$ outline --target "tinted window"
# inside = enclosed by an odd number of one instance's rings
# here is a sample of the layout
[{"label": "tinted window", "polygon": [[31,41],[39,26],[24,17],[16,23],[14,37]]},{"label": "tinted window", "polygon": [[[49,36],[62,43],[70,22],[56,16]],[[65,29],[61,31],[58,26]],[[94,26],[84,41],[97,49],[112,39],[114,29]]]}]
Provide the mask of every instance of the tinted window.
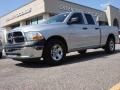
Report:
[{"label": "tinted window", "polygon": [[63,13],[65,14],[60,14],[52,17],[47,20],[46,20],[40,23],[45,24],[50,24],[58,22],[64,22],[64,21],[69,14],[70,13]]},{"label": "tinted window", "polygon": [[87,20],[88,24],[95,25],[95,23],[92,16],[89,14],[85,14],[85,16]]},{"label": "tinted window", "polygon": [[84,24],[84,20],[82,14],[80,13],[75,13],[75,15],[74,13],[69,21],[71,21],[72,18],[78,18],[78,23],[75,24]]}]

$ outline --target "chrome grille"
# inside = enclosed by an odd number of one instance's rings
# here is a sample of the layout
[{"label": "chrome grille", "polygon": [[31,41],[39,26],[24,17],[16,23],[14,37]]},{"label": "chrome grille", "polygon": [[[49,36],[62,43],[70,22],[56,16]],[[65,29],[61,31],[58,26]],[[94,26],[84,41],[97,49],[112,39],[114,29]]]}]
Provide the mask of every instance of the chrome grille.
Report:
[{"label": "chrome grille", "polygon": [[26,40],[24,40],[24,36],[23,36],[22,32],[10,32],[12,33],[8,33],[7,38],[8,43],[11,44],[15,44],[22,43]]}]

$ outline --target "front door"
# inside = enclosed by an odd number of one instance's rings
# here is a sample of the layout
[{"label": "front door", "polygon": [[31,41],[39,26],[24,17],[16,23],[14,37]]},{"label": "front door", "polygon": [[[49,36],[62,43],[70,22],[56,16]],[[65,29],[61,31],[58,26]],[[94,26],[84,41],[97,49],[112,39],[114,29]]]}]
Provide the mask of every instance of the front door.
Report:
[{"label": "front door", "polygon": [[80,13],[74,13],[71,18],[70,20],[73,19],[77,18],[80,19],[76,22],[68,26],[69,30],[68,28],[69,32],[69,40],[71,41],[70,44],[72,45],[70,45],[72,49],[76,49],[90,47],[100,45],[100,32],[99,28],[95,25],[96,24],[92,22],[93,23],[89,24],[90,23],[89,21],[88,24],[85,24],[85,22],[83,18],[83,15]]},{"label": "front door", "polygon": [[87,28],[85,28],[85,22],[82,14],[80,13],[74,13],[71,17],[69,21],[67,22],[70,22],[75,19],[78,19],[76,22],[72,23],[69,25],[68,24],[69,36],[70,46],[72,49],[76,49],[87,46],[86,44],[88,37],[86,33],[87,31],[86,32]]}]

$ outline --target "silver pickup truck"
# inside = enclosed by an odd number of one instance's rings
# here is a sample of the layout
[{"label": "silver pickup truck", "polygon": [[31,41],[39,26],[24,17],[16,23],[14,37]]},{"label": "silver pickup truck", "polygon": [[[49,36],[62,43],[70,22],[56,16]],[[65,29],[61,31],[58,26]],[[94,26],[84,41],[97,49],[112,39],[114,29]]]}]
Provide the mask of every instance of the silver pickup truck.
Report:
[{"label": "silver pickup truck", "polygon": [[40,60],[40,58],[41,58],[46,61],[46,63],[54,65],[62,63],[65,59],[66,53],[70,52],[77,51],[82,54],[85,54],[88,48],[89,49],[93,49],[102,48],[106,51],[105,52],[110,54],[115,52],[115,44],[118,43],[119,43],[118,30],[118,29],[114,27],[104,26],[99,26],[95,19],[94,19],[92,15],[86,13],[74,12],[66,12],[68,13],[63,13],[50,18],[50,19],[43,21],[40,25],[36,25],[26,26],[18,28],[12,30],[7,33],[7,42],[5,46],[5,48],[6,56],[15,60],[18,60],[25,63],[30,61]]}]

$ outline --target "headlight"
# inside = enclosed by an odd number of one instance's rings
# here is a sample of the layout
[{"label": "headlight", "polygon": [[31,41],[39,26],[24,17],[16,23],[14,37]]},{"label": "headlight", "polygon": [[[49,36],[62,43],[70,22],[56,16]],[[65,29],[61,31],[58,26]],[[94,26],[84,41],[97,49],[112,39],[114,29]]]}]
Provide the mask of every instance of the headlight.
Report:
[{"label": "headlight", "polygon": [[38,32],[26,32],[25,35],[27,39],[27,41],[39,41],[44,39],[44,37],[42,36],[43,35]]}]

